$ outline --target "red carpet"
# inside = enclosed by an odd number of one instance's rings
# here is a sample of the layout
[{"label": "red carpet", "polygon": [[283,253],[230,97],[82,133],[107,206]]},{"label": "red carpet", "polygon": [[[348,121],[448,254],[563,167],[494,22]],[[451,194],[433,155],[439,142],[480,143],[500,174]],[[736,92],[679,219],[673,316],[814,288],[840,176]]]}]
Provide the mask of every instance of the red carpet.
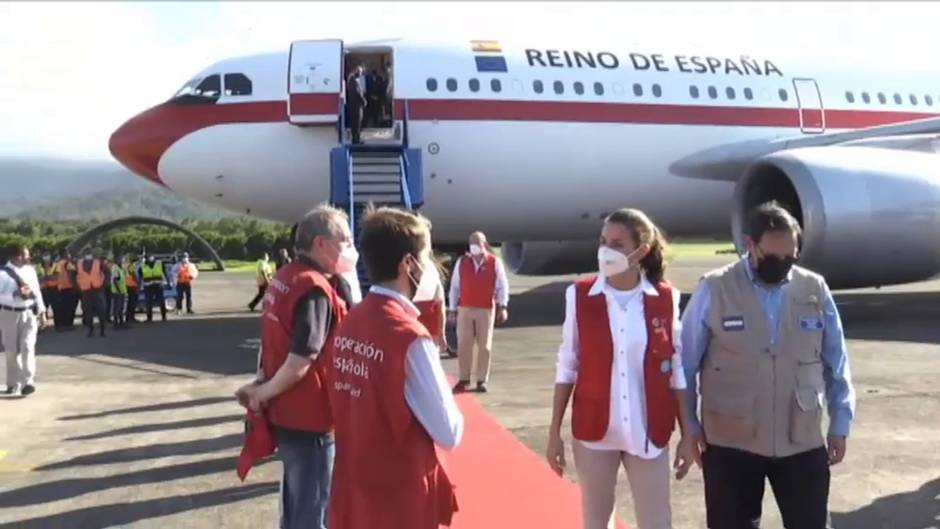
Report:
[{"label": "red carpet", "polygon": [[[455,515],[452,529],[581,529],[580,492],[575,484],[554,474],[543,457],[530,450],[485,412],[473,395],[458,395],[457,401],[465,420],[465,430],[461,444],[452,452],[445,454],[445,465],[455,485],[460,510]],[[626,529],[626,525],[618,521],[617,529]],[[567,461],[569,467],[573,469],[573,461]]]}]

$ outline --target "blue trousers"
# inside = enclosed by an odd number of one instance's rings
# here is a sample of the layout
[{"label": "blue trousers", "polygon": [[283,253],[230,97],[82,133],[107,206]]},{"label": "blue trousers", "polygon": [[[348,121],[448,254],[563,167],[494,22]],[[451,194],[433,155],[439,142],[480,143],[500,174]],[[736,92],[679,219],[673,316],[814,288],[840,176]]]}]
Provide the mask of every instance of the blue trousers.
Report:
[{"label": "blue trousers", "polygon": [[280,529],[327,529],[327,511],[335,452],[335,443],[332,435],[306,432],[288,431],[277,429],[278,453],[283,465],[283,475],[280,494],[281,510]]}]

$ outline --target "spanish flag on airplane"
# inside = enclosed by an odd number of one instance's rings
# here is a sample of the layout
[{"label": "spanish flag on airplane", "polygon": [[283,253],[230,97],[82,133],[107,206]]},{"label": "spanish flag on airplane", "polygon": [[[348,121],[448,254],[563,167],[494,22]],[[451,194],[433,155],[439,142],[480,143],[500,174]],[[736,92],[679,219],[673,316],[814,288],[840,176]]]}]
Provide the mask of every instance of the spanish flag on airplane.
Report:
[{"label": "spanish flag on airplane", "polygon": [[471,40],[471,47],[473,52],[478,72],[507,72],[508,68],[505,58],[502,54],[502,48],[498,41],[490,40]]}]

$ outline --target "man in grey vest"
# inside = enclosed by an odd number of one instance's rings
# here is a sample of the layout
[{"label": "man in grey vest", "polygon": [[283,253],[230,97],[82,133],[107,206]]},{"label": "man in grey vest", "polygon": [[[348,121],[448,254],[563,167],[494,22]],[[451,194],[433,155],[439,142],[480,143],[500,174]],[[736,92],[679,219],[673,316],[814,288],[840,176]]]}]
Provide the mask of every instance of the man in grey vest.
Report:
[{"label": "man in grey vest", "polygon": [[[769,479],[786,529],[823,529],[828,527],[828,500],[831,466],[841,462],[846,452],[846,441],[854,415],[855,401],[842,327],[835,303],[823,277],[793,264],[799,258],[800,225],[787,210],[772,202],[755,208],[746,221],[748,255],[734,264],[706,275],[695,290],[682,319],[682,348],[693,424],[677,450],[678,459],[698,462],[703,469],[708,528],[713,529],[759,528],[765,479]],[[823,400],[828,404],[829,426],[828,437],[822,435]],[[698,423],[696,375],[700,373],[702,422]]]}]

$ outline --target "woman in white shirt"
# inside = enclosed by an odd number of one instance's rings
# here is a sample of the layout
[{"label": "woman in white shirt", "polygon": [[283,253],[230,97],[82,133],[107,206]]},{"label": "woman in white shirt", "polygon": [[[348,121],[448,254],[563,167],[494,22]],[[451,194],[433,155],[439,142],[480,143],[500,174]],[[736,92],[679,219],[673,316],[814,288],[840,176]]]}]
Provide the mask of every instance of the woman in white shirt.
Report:
[{"label": "woman in white shirt", "polygon": [[[560,477],[565,466],[561,426],[570,399],[574,392],[572,411],[573,452],[582,496],[584,529],[614,528],[614,494],[619,466],[624,465],[633,495],[638,529],[671,529],[670,478],[668,442],[680,413],[685,426],[685,408],[680,405],[686,385],[679,347],[679,292],[664,281],[665,242],[660,231],[641,210],[622,209],[607,217],[600,235],[598,257],[600,275],[579,281],[566,290],[566,315],[558,358],[553,412],[546,459]],[[676,460],[677,478],[685,475],[692,462]]]}]

